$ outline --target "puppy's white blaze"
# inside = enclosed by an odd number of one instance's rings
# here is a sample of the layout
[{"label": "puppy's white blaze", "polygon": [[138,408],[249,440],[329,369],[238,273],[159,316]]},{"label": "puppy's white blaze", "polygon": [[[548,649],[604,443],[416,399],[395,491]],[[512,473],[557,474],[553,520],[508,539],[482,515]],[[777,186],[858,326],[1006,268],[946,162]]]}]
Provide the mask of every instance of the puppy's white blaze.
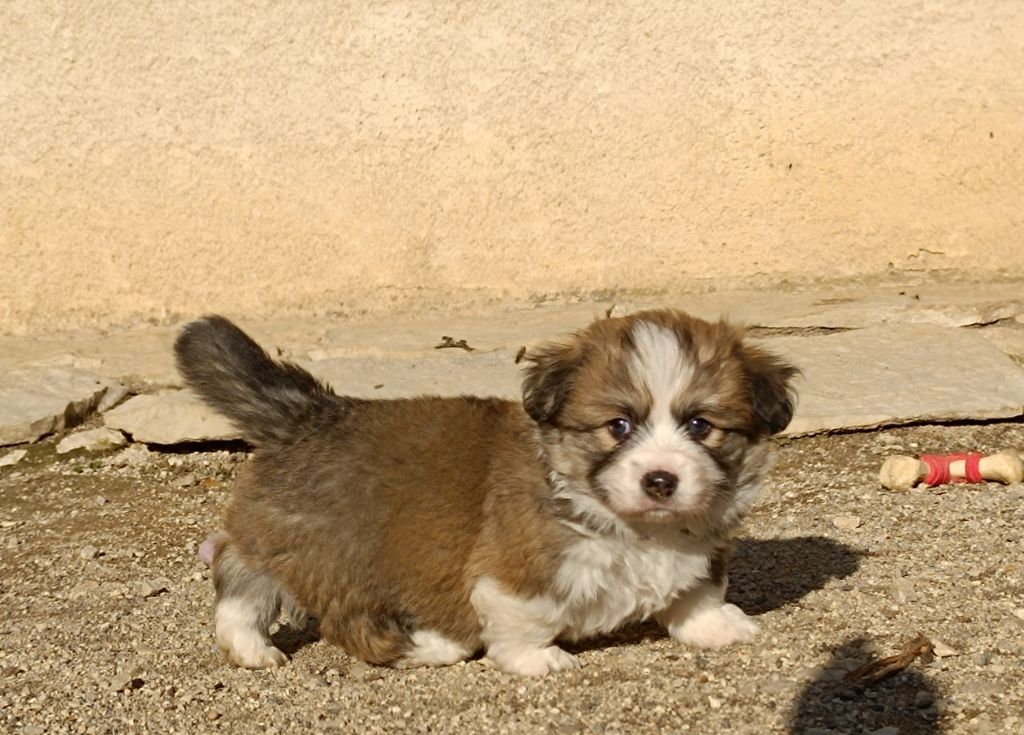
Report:
[{"label": "puppy's white blaze", "polygon": [[650,419],[653,424],[672,422],[671,405],[674,398],[686,387],[693,375],[693,367],[686,358],[675,333],[663,327],[647,322],[640,322],[633,327],[632,334],[636,348],[632,356],[631,369],[634,379],[646,387],[652,397],[652,408]]},{"label": "puppy's white blaze", "polygon": [[443,666],[450,665],[469,658],[473,653],[473,649],[452,640],[433,630],[417,630],[411,636],[413,648],[395,665],[400,668],[423,666]]},{"label": "puppy's white blaze", "polygon": [[552,644],[564,626],[564,605],[546,596],[524,598],[505,592],[498,581],[489,577],[483,577],[476,582],[470,596],[471,603],[477,612],[483,627],[481,637],[486,647],[487,654],[502,670],[527,676],[543,676],[549,673],[578,666],[579,662],[572,655]]},{"label": "puppy's white blaze", "polygon": [[266,632],[257,626],[258,610],[243,598],[230,597],[217,602],[215,617],[216,639],[219,646],[233,663],[244,668],[256,669],[284,665],[287,661],[286,655],[271,644]]},{"label": "puppy's white blaze", "polygon": [[566,550],[563,562],[557,573],[556,584],[565,601],[563,636],[570,638],[580,638],[611,631],[630,621],[643,619],[668,607],[683,591],[695,586],[708,575],[708,555],[713,551],[710,545],[695,541],[679,541],[678,545],[667,545],[654,538],[587,538],[579,540]]}]

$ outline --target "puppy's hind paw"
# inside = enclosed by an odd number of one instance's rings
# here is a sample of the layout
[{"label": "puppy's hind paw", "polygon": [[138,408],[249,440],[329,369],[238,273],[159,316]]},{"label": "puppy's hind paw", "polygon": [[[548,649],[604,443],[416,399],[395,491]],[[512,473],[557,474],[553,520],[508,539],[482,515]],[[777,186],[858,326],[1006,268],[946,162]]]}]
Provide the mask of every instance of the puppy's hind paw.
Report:
[{"label": "puppy's hind paw", "polygon": [[739,608],[735,605],[726,603],[719,606],[698,610],[685,619],[681,624],[670,626],[669,633],[677,641],[702,648],[719,648],[736,643],[743,643],[751,641],[759,631],[758,625]]},{"label": "puppy's hind paw", "polygon": [[288,658],[281,650],[270,644],[257,640],[252,640],[241,642],[236,639],[233,646],[229,647],[221,645],[222,650],[228,659],[237,666],[248,669],[261,669],[282,666],[288,662]]},{"label": "puppy's hind paw", "polygon": [[488,649],[488,655],[498,667],[507,672],[526,676],[541,677],[554,672],[580,667],[581,663],[576,657],[557,646],[553,645],[542,648],[520,648],[504,647]]}]

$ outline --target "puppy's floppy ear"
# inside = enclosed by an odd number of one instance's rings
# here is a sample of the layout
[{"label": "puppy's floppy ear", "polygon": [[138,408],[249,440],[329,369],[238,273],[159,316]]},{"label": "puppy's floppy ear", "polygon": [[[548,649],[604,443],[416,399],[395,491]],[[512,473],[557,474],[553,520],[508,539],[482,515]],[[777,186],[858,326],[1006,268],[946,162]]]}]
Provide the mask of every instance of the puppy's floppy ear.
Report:
[{"label": "puppy's floppy ear", "polygon": [[767,434],[775,434],[783,430],[789,424],[795,410],[796,398],[794,379],[800,374],[800,370],[776,355],[757,347],[745,343],[741,350],[741,357],[748,382],[748,388],[755,414]]},{"label": "puppy's floppy ear", "polygon": [[583,350],[578,342],[552,342],[540,346],[528,352],[524,359],[528,364],[524,371],[523,390],[523,405],[528,415],[537,422],[548,422],[556,416],[572,390],[574,375],[582,363]]}]

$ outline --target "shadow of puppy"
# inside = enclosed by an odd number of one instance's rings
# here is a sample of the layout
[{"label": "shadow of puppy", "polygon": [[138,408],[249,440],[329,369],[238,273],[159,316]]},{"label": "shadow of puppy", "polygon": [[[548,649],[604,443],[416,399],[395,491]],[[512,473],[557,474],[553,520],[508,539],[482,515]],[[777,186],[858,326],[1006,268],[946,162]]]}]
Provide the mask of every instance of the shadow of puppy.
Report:
[{"label": "shadow of puppy", "polygon": [[844,678],[848,671],[864,663],[868,659],[863,650],[866,639],[859,637],[848,640],[835,649],[817,678],[807,684],[794,704],[790,719],[790,732],[797,735],[820,731],[832,731],[838,733],[872,733],[877,731],[897,733],[901,735],[927,735],[941,732],[938,712],[935,706],[938,696],[937,687],[913,663],[906,669],[873,684],[866,685],[848,681]]},{"label": "shadow of puppy", "polygon": [[301,628],[289,622],[282,623],[270,637],[273,644],[290,657],[306,646],[316,642],[320,639],[319,622],[315,619],[309,618]]},{"label": "shadow of puppy", "polygon": [[737,540],[735,552],[729,564],[729,584],[727,599],[752,616],[780,608],[824,587],[829,580],[849,577],[857,571],[861,553],[850,547],[824,537],[809,536],[791,539],[766,539],[742,538]]}]

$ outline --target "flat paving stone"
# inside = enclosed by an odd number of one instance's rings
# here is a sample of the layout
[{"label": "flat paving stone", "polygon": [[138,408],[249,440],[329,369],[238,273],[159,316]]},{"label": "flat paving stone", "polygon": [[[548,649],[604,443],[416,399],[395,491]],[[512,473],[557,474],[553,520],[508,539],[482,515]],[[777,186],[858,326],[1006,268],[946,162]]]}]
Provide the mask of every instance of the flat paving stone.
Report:
[{"label": "flat paving stone", "polygon": [[[798,435],[830,430],[863,428],[930,420],[1006,418],[1024,414],[1024,371],[1003,352],[973,331],[920,324],[898,324],[807,337],[775,337],[762,340],[764,345],[787,356],[804,371],[797,412],[785,435]],[[427,355],[405,360],[364,356],[304,362],[306,368],[332,385],[337,392],[360,397],[391,398],[425,393],[494,395],[514,399],[520,397],[521,372],[514,362],[514,350],[465,352],[445,349],[445,355]]]},{"label": "flat paving stone", "polygon": [[190,390],[165,390],[156,394],[135,396],[116,408],[104,414],[104,422],[107,427],[124,432],[138,442],[166,445],[204,441],[222,441],[240,439],[241,435],[228,420],[206,407]]},{"label": "flat paving stone", "polygon": [[[878,284],[868,287],[856,285],[804,290],[757,290],[653,296],[612,296],[605,300],[546,302],[537,304],[501,303],[454,310],[429,310],[347,317],[306,315],[262,319],[228,314],[272,353],[299,361],[358,356],[407,358],[430,352],[445,334],[481,350],[515,349],[580,329],[613,306],[615,316],[646,308],[675,307],[707,319],[727,318],[761,330],[787,332],[868,328],[884,324],[930,324],[949,327],[1024,322],[1024,301],[1020,282],[986,284]],[[171,347],[180,325],[163,324],[57,334],[0,335],[0,369],[38,365],[83,367],[143,392],[182,385],[175,369]]]},{"label": "flat paving stone", "polygon": [[[1024,414],[1024,370],[1004,353],[971,330],[903,324],[808,337],[775,337],[761,340],[765,346],[786,356],[803,370],[796,416],[784,433],[793,436],[840,429],[857,429],[916,422],[1015,417]],[[340,394],[366,398],[391,398],[427,394],[452,395],[492,395],[516,400],[520,397],[521,370],[514,362],[515,350],[467,351],[447,349],[404,358],[364,356],[338,357],[300,363]],[[136,397],[105,415],[107,425],[131,434],[136,440],[162,444],[239,438],[238,432],[186,391],[166,391],[160,394]]]},{"label": "flat paving stone", "polygon": [[1024,324],[1010,323],[1016,326],[992,326],[977,330],[977,333],[1019,363],[1024,364]]},{"label": "flat paving stone", "polygon": [[1003,352],[971,330],[946,329],[929,325],[902,324],[885,326],[815,337],[782,337],[765,340],[764,345],[787,356],[804,371],[797,412],[786,433],[794,435],[841,429],[870,428],[886,425],[925,421],[1009,418],[1024,414],[1024,370]]},{"label": "flat paving stone", "polygon": [[[979,286],[971,284],[833,288],[807,292],[751,291],[624,299],[615,304],[596,302],[496,305],[461,311],[432,311],[351,318],[302,316],[237,321],[274,356],[296,361],[346,395],[386,398],[433,393],[491,395],[518,399],[522,375],[513,358],[518,350],[578,330],[613,306],[616,316],[651,307],[677,307],[710,320],[725,317],[752,327],[756,336],[785,353],[806,370],[797,415],[786,433],[791,435],[919,421],[1000,418],[1022,414],[1021,369],[1006,354],[1024,362],[1024,306],[1019,283]],[[0,337],[0,373],[33,364],[32,370],[87,369],[146,395],[145,401],[135,397],[110,414],[109,425],[132,434],[137,440],[164,443],[238,438],[238,433],[189,394],[151,392],[160,388],[181,388],[171,352],[178,326],[162,325],[99,333]],[[111,387],[95,410],[103,411],[122,396],[125,389]],[[435,349],[445,337],[466,342],[473,350]]]},{"label": "flat paving stone", "polygon": [[494,396],[517,399],[521,396],[521,368],[514,363],[516,350],[470,351],[447,349],[436,353],[423,355],[408,359],[363,356],[302,362],[302,366],[329,384],[340,394],[364,398],[394,398],[421,395],[469,395]]},{"label": "flat paving stone", "polygon": [[71,367],[30,367],[19,369],[0,370],[0,446],[34,441],[46,435],[76,424],[96,410],[108,392],[120,390],[120,386],[114,381],[91,372]]}]

